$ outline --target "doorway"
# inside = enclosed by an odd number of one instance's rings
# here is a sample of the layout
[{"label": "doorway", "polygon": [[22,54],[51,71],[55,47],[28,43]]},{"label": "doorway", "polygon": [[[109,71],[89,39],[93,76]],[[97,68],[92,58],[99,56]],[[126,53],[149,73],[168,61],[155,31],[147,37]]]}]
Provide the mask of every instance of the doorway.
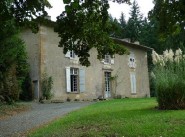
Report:
[{"label": "doorway", "polygon": [[111,96],[111,81],[110,80],[111,76],[111,72],[106,72],[104,73],[105,77],[105,93],[104,97],[106,98],[110,98]]}]

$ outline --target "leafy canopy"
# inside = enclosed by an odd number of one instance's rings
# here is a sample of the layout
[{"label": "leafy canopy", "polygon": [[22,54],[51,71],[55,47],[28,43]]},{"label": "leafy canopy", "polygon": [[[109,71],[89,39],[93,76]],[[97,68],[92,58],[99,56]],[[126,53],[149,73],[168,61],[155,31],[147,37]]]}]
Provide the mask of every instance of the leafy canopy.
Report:
[{"label": "leafy canopy", "polygon": [[150,11],[149,15],[150,19],[152,18],[156,18],[160,25],[160,31],[163,35],[167,36],[173,33],[177,33],[185,30],[185,1],[183,0],[154,0],[154,3],[155,5],[152,11]]},{"label": "leafy canopy", "polygon": [[[57,26],[55,27],[55,31],[58,32],[59,36],[61,39],[59,45],[59,47],[63,47],[64,51],[63,49],[64,54],[66,54],[68,50],[73,50],[75,53],[79,58],[79,60],[82,65],[89,66],[90,64],[88,57],[90,57],[89,51],[93,48],[96,48],[98,52],[97,58],[100,59],[106,54],[113,55],[117,53],[118,54],[123,54],[127,51],[126,50],[123,46],[116,45],[109,36],[110,32],[110,27],[108,11],[109,5],[108,0],[63,0],[64,4],[66,4],[65,9],[65,10],[61,15],[57,17]],[[130,2],[127,0],[112,0],[115,2],[121,3],[126,2]]]},{"label": "leafy canopy", "polygon": [[127,23],[126,30],[126,34],[127,38],[130,38],[131,42],[134,42],[139,40],[141,26],[142,20],[142,13],[141,15],[140,10],[138,5],[136,1],[134,0],[134,1],[132,5],[131,12],[130,10],[130,15],[131,17],[129,19]]}]

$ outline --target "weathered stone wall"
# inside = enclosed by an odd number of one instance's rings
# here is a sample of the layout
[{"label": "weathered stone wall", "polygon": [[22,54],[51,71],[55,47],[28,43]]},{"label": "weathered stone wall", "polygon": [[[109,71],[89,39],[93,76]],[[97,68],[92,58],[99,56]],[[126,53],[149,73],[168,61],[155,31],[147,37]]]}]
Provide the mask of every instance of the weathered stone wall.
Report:
[{"label": "weathered stone wall", "polygon": [[[40,81],[40,56],[41,58],[40,52],[41,48],[40,50],[40,30],[38,33],[34,34],[33,34],[31,30],[27,29],[26,29],[22,31],[21,36],[24,41],[26,45],[26,50],[28,54],[28,62],[30,66],[30,77],[33,83],[32,83],[33,85],[33,89],[37,91],[34,91],[34,98],[36,99],[40,98],[41,94],[39,86]],[[37,87],[34,87],[34,86],[38,85]]]},{"label": "weathered stone wall", "polygon": [[[33,80],[43,73],[45,70],[48,76],[52,76],[53,80],[53,87],[52,91],[54,95],[53,99],[65,100],[68,98],[73,99],[87,100],[95,99],[100,96],[104,95],[104,82],[105,84],[104,77],[104,72],[107,71],[111,72],[112,77],[118,75],[116,82],[112,79],[112,98],[115,94],[125,97],[142,97],[149,96],[149,85],[147,63],[147,58],[146,51],[140,49],[128,47],[127,48],[134,53],[136,61],[136,68],[134,69],[129,68],[128,64],[129,60],[129,55],[115,55],[114,64],[110,65],[106,65],[97,59],[97,52],[94,48],[90,52],[91,58],[90,56],[91,67],[84,67],[79,64],[78,60],[65,57],[62,48],[58,47],[59,40],[58,34],[53,31],[53,28],[41,26],[38,34],[33,34],[29,31],[25,31],[23,37],[26,41],[27,46],[27,50],[29,54],[29,62],[31,66],[31,75]],[[85,92],[81,93],[66,93],[66,73],[65,71],[66,67],[82,68],[85,69]],[[130,72],[135,72],[136,76],[136,84],[137,90],[136,94],[131,94]],[[39,58],[39,49],[41,57]],[[40,64],[40,74],[39,71],[39,66]],[[39,63],[39,59],[40,59],[40,63]]]}]

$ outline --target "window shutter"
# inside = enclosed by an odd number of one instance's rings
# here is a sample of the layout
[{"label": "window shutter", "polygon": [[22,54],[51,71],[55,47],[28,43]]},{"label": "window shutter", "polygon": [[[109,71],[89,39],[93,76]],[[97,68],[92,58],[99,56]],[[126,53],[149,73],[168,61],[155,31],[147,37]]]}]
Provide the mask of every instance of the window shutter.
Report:
[{"label": "window shutter", "polygon": [[136,78],[134,73],[130,73],[131,87],[131,93],[136,93]]},{"label": "window shutter", "polygon": [[101,63],[104,63],[105,60],[103,59],[102,58]]},{"label": "window shutter", "polygon": [[70,67],[66,67],[66,90],[67,92],[71,92],[71,88],[70,77]]},{"label": "window shutter", "polygon": [[134,73],[133,75],[133,81],[134,87],[133,85],[134,89],[135,90],[133,90],[135,94],[136,92],[136,77]]},{"label": "window shutter", "polygon": [[65,55],[65,57],[69,57],[70,59],[70,52],[69,49]]},{"label": "window shutter", "polygon": [[111,58],[111,64],[114,64],[114,58]]},{"label": "window shutter", "polygon": [[85,90],[85,70],[83,69],[79,69],[79,80],[80,92],[84,92]]}]

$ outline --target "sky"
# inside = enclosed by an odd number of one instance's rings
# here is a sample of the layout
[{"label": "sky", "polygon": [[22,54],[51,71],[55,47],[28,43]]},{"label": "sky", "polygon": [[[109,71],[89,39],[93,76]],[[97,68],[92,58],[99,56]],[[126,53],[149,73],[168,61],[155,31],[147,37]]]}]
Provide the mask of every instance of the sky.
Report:
[{"label": "sky", "polygon": [[[124,3],[122,4],[121,4],[110,2],[110,9],[108,10],[111,15],[115,18],[119,19],[121,15],[121,12],[123,12],[125,16],[125,19],[128,20],[129,16],[129,14],[131,6],[128,6],[130,5]],[[51,16],[51,20],[56,21],[56,17],[60,15],[64,9],[64,5],[62,1],[64,0],[48,0],[52,6],[54,8],[52,8],[48,10],[47,10],[49,15]],[[136,0],[139,6],[140,10],[140,12],[144,15],[142,16],[147,17],[148,13],[148,11],[150,11],[153,7],[154,6],[152,2],[154,0]],[[130,1],[133,2],[133,0]]]}]

